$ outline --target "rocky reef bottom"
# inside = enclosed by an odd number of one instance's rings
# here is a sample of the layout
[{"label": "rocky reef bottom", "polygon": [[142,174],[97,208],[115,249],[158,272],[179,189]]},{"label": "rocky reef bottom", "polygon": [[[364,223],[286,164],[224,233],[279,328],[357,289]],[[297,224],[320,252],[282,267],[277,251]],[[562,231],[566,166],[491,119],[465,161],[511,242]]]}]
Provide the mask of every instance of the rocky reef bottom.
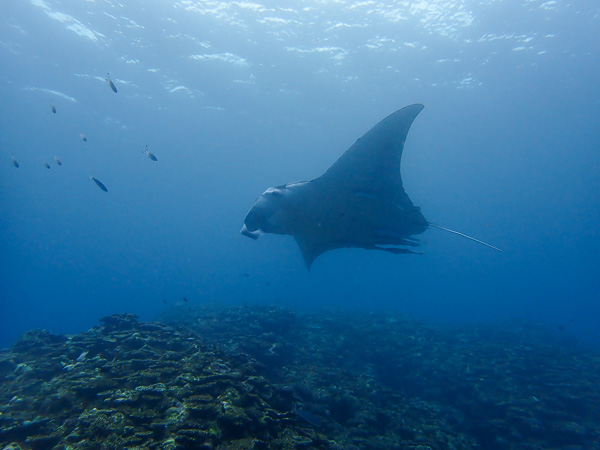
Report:
[{"label": "rocky reef bottom", "polygon": [[401,316],[328,311],[310,316],[270,306],[205,307],[190,310],[186,307],[167,311],[158,322],[142,323],[130,314],[105,317],[90,331],[71,337],[31,330],[10,349],[0,351],[0,449],[268,449],[367,449],[557,448],[581,449],[600,448],[600,357],[571,344],[542,327],[519,323],[493,327],[452,327],[423,324]]}]

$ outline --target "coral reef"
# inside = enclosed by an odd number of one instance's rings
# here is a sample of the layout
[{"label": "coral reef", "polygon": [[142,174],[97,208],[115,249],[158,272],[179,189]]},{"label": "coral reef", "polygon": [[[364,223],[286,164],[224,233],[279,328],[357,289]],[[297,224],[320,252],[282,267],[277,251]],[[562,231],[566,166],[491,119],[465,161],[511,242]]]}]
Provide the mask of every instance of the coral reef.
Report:
[{"label": "coral reef", "polygon": [[10,349],[0,351],[0,449],[57,449],[144,448],[148,449],[377,448],[600,448],[600,358],[563,340],[541,327],[518,323],[494,327],[450,327],[426,325],[398,316],[336,312],[305,315],[270,306],[207,307],[191,308],[166,310],[159,322],[143,323],[131,314],[104,317],[91,331],[70,337],[54,335],[44,330],[30,331]]}]

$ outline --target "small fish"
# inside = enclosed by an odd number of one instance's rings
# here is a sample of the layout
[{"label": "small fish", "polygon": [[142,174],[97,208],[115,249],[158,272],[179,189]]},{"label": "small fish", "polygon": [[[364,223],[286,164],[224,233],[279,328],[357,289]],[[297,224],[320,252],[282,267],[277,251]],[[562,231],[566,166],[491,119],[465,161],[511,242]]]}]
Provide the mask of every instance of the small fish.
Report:
[{"label": "small fish", "polygon": [[146,144],[146,148],[144,152],[147,156],[147,157],[153,161],[157,161],[157,157],[150,151],[149,152],[148,147]]},{"label": "small fish", "polygon": [[107,75],[106,81],[108,82],[109,86],[114,93],[116,93],[118,92],[116,87],[112,80],[111,80],[108,72]]},{"label": "small fish", "polygon": [[51,167],[49,163],[48,162],[44,162],[44,166],[48,169],[52,168]]},{"label": "small fish", "polygon": [[94,181],[97,186],[105,192],[108,192],[108,190],[106,186],[100,181],[93,176],[91,176],[90,179]]},{"label": "small fish", "polygon": [[11,161],[13,165],[15,168],[19,168],[20,166],[18,162],[14,156],[12,154],[11,157]]},{"label": "small fish", "polygon": [[55,162],[58,166],[62,166],[62,162],[61,161],[58,157],[54,156],[54,160]]},{"label": "small fish", "polygon": [[80,136],[82,140],[82,141],[87,142],[87,136],[85,134],[81,133]]},{"label": "small fish", "polygon": [[50,105],[50,108],[53,114],[54,112],[54,115],[57,111],[56,106],[54,102],[53,101]]},{"label": "small fish", "polygon": [[183,301],[186,302],[189,300],[185,297],[183,297]]}]

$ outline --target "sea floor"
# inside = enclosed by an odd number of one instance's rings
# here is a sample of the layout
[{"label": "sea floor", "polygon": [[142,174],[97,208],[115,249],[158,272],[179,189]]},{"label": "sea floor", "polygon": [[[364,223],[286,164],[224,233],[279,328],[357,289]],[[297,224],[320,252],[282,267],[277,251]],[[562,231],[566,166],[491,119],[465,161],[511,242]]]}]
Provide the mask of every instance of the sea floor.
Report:
[{"label": "sea floor", "polygon": [[40,330],[27,332],[12,348],[0,351],[0,449],[279,449],[466,449],[583,449],[600,448],[600,357],[544,327],[525,323],[453,327],[421,323],[398,315],[329,311],[304,315],[273,306],[194,307],[185,304],[171,307],[155,322],[141,322],[130,314],[102,318],[99,325],[82,334],[67,337]]}]

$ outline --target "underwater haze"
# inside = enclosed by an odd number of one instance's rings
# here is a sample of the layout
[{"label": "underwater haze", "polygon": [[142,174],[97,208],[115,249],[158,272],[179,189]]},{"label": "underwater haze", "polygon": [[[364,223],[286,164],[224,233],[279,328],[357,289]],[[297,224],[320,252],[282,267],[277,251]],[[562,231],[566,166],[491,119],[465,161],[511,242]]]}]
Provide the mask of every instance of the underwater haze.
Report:
[{"label": "underwater haze", "polygon": [[[402,313],[430,322],[491,323],[517,319],[542,323],[568,336],[600,345],[600,84],[600,5],[586,0],[489,0],[224,2],[191,0],[168,2],[5,0],[0,24],[1,97],[0,164],[0,348],[12,345],[27,329],[44,328],[56,333],[78,333],[91,327],[104,315],[131,311],[147,321],[185,298],[190,305],[264,303],[310,312],[325,308]],[[429,221],[470,235],[503,249],[502,253],[434,228],[420,235],[422,255],[400,255],[343,248],[320,255],[308,272],[296,243],[290,236],[266,235],[257,242],[239,234],[246,213],[265,188],[318,177],[358,138],[391,112],[415,102],[426,105],[409,132],[403,153],[402,176],[406,192]]]}]

